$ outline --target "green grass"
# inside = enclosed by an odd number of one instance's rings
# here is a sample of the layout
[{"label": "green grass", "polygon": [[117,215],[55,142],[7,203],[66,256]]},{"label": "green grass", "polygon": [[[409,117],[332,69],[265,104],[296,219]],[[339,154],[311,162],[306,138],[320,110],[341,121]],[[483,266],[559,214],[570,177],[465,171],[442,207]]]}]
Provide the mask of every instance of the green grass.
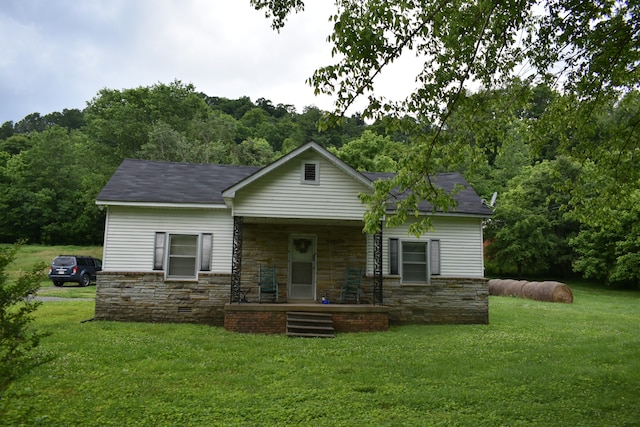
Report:
[{"label": "green grass", "polygon": [[84,301],[47,302],[38,310],[37,328],[53,333],[42,342],[42,348],[57,355],[55,360],[35,370],[15,383],[3,402],[5,425],[89,426],[242,425],[387,425],[586,426],[640,424],[640,331],[639,294],[573,284],[575,304],[552,304],[512,298],[490,297],[490,325],[409,326],[395,327],[384,333],[340,334],[334,339],[294,339],[278,336],[235,334],[221,328],[198,325],[101,322],[80,322],[93,317],[93,303]]}]

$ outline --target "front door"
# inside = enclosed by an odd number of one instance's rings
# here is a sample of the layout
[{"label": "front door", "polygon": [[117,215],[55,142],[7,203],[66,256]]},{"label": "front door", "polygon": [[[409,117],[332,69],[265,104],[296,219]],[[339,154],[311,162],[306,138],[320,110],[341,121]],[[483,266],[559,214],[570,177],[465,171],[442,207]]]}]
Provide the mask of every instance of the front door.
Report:
[{"label": "front door", "polygon": [[307,300],[311,301],[315,300],[315,279],[316,273],[315,269],[316,253],[316,237],[311,235],[291,235],[289,241],[289,279],[288,300]]}]

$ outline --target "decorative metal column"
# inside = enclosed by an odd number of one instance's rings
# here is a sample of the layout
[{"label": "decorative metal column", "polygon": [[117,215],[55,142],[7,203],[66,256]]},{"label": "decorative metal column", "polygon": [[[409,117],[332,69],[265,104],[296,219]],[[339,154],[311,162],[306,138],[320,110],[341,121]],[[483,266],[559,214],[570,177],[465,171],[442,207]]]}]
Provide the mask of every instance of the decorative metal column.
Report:
[{"label": "decorative metal column", "polygon": [[231,276],[231,289],[230,302],[232,303],[236,302],[241,303],[241,294],[240,290],[241,286],[241,275],[242,253],[243,227],[243,217],[239,216],[234,216],[233,242]]},{"label": "decorative metal column", "polygon": [[383,262],[383,246],[382,223],[380,229],[374,236],[373,245],[373,254],[374,276],[373,297],[374,305],[383,305],[383,268],[382,270]]}]

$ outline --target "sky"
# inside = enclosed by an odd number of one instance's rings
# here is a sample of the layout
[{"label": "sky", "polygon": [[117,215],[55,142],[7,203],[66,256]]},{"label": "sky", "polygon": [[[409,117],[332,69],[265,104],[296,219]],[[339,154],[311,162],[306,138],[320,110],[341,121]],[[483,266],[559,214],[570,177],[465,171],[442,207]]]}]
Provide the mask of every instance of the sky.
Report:
[{"label": "sky", "polygon": [[[9,121],[17,122],[29,114],[37,112],[42,115],[73,108],[81,109],[104,88],[121,90],[177,80],[194,85],[197,91],[213,96],[236,99],[246,95],[253,101],[263,97],[275,104],[292,104],[300,113],[305,106],[313,105],[324,110],[332,109],[332,100],[329,96],[315,97],[312,88],[305,83],[316,68],[336,62],[331,58],[331,46],[326,40],[333,25],[327,20],[334,10],[331,0],[307,0],[304,12],[291,16],[280,33],[271,29],[271,21],[250,6],[249,0],[0,0],[0,124]],[[379,87],[394,92],[403,79],[389,74]]]}]

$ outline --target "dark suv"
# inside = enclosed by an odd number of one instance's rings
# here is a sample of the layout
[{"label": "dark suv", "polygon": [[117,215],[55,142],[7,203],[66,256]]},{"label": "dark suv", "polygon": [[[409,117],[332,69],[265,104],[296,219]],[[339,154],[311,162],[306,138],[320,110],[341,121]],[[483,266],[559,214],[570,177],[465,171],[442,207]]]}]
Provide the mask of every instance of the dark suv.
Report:
[{"label": "dark suv", "polygon": [[88,286],[91,282],[95,282],[96,278],[96,272],[101,270],[102,267],[101,260],[88,256],[62,255],[55,258],[51,264],[48,276],[52,281],[55,286],[62,286],[66,282],[76,282],[81,286]]}]

